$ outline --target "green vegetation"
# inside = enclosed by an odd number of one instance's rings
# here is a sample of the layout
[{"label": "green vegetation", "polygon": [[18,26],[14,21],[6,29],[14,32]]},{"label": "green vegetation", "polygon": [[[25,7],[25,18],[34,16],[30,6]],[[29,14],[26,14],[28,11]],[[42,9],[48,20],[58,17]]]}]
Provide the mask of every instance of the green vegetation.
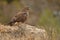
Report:
[{"label": "green vegetation", "polygon": [[[47,31],[49,35],[50,40],[57,40],[57,35],[60,35],[59,32],[60,34],[60,29],[59,31],[60,27],[59,29],[60,25],[60,24],[57,18],[53,16],[53,12],[52,14],[51,10],[47,9],[44,11],[44,15],[43,12],[41,16],[40,15],[40,20],[38,24],[41,26],[44,26],[40,28],[45,28]],[[50,37],[51,37],[51,38],[50,39]]]}]

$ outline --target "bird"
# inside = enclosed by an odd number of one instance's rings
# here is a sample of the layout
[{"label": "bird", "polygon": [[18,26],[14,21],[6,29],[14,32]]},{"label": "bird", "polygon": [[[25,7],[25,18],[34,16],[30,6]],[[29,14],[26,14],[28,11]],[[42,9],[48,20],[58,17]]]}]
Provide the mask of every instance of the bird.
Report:
[{"label": "bird", "polygon": [[14,16],[12,18],[8,24],[8,25],[13,26],[16,22],[20,23],[18,22],[24,23],[27,19],[29,15],[29,7],[24,7],[23,9]]}]

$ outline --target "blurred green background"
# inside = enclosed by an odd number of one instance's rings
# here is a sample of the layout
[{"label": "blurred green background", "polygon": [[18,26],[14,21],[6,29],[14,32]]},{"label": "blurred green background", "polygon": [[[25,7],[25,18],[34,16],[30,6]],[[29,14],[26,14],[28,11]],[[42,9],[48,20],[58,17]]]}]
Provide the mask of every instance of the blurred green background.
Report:
[{"label": "blurred green background", "polygon": [[0,0],[0,22],[3,24],[5,24],[9,22],[12,16],[13,16],[23,8],[23,7],[28,6],[31,8],[30,15],[30,16],[26,23],[31,24],[29,25],[39,26],[39,28],[43,28],[48,32],[49,40],[60,40],[60,0]]}]

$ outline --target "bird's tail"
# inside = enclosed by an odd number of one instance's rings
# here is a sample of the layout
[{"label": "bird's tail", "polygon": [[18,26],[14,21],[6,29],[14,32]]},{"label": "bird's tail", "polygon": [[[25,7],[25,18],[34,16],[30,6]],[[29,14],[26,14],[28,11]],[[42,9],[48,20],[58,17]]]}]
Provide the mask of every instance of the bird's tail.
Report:
[{"label": "bird's tail", "polygon": [[6,25],[8,25],[12,26],[15,22],[10,22]]}]

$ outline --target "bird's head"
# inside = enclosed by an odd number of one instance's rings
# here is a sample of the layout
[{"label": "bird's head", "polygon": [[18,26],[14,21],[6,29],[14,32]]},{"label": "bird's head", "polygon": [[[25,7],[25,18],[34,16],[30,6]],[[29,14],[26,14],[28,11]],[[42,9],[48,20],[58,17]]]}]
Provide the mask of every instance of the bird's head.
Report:
[{"label": "bird's head", "polygon": [[24,12],[29,12],[30,8],[29,7],[25,7],[21,10]]}]

